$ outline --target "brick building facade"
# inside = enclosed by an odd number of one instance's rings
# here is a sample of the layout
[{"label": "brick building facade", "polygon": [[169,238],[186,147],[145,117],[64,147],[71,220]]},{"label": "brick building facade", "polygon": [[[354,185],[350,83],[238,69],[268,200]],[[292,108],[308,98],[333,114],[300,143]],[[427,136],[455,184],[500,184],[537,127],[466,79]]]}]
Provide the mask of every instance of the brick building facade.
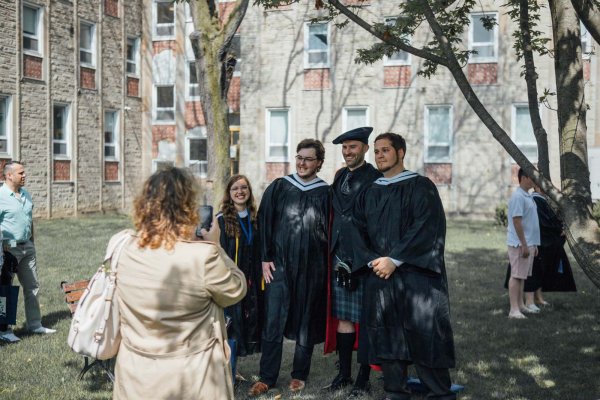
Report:
[{"label": "brick building facade", "polygon": [[[241,97],[240,171],[247,174],[259,194],[274,178],[294,171],[295,146],[302,138],[311,137],[323,140],[326,150],[326,159],[320,176],[330,183],[343,162],[340,147],[330,143],[340,133],[357,126],[368,125],[375,128],[374,134],[389,131],[400,133],[407,139],[406,167],[429,177],[437,184],[447,212],[459,214],[490,214],[499,203],[506,201],[513,188],[516,165],[470,108],[449,73],[442,67],[431,80],[417,76],[423,60],[401,51],[370,65],[355,64],[356,49],[366,47],[378,40],[351,22],[341,30],[332,23],[310,24],[311,19],[322,15],[310,1],[267,10],[251,6],[241,26],[243,59]],[[528,157],[535,162],[538,156],[529,117],[525,81],[520,77],[521,67],[514,54],[512,33],[518,29],[498,2],[484,1],[471,16],[471,27],[465,30],[463,44],[479,52],[464,66],[464,71],[484,105]],[[597,106],[600,96],[598,57],[594,52],[589,34],[584,37],[584,65],[587,103]],[[353,1],[361,8],[356,12],[367,21],[393,23],[398,16],[397,2],[379,0]],[[554,110],[541,106],[541,115],[549,137],[552,177],[559,186],[557,119]],[[546,88],[556,92],[552,57],[536,57],[539,90]],[[595,106],[587,113],[588,146],[600,146],[600,108]],[[408,39],[416,47],[422,47],[431,37],[425,26]],[[481,18],[485,16],[494,16],[499,24],[491,31],[484,30]],[[551,26],[550,20],[543,20],[538,26]]]},{"label": "brick building facade", "polygon": [[33,196],[36,217],[55,217],[75,215],[82,213],[124,209],[143,176],[142,151],[142,98],[137,86],[141,77],[139,45],[143,29],[141,1],[102,0],[98,2],[59,0],[16,1],[0,0],[0,110],[1,116],[0,145],[0,162],[3,166],[8,159],[21,160],[26,168],[28,189]]},{"label": "brick building facade", "polygon": [[[0,1],[0,164],[15,158],[25,163],[37,217],[56,217],[108,210],[127,210],[143,179],[161,165],[189,166],[200,179],[206,176],[208,154],[205,123],[200,103],[192,49],[187,37],[194,27],[186,4],[162,0],[101,0],[96,2],[68,0]],[[333,24],[309,24],[310,19],[320,14],[309,1],[268,10],[250,5],[232,47],[239,58],[228,95],[231,131],[231,171],[248,174],[258,198],[271,180],[295,170],[293,159],[296,144],[305,137],[316,137],[325,143],[327,155],[320,176],[330,182],[343,163],[340,147],[330,143],[339,133],[360,125],[375,126],[375,132],[395,131],[406,136],[408,144],[406,167],[430,177],[437,184],[448,213],[488,213],[511,193],[516,166],[467,105],[448,72],[442,69],[430,80],[417,75],[423,61],[400,51],[370,65],[355,64],[356,50],[377,40],[352,23],[340,30]],[[479,51],[463,68],[484,104],[527,155],[535,162],[536,150],[530,126],[525,85],[512,49],[512,33],[516,27],[496,2],[483,1],[480,12],[471,15],[472,27],[465,32],[464,45]],[[600,73],[590,37],[585,39],[586,102],[596,105],[600,96]],[[398,11],[393,1],[355,0],[365,20],[393,23]],[[554,91],[553,60],[547,56],[536,58],[540,87]],[[600,108],[594,106],[587,114],[589,146],[600,146]],[[550,109],[542,108],[542,118],[549,135],[551,154],[557,155],[556,114]],[[481,30],[481,16],[495,16],[499,25],[492,31]],[[417,47],[430,39],[428,32],[420,29],[410,40]],[[235,2],[223,0],[218,3],[223,16],[227,16]],[[554,181],[559,180],[558,159],[550,160]]]}]

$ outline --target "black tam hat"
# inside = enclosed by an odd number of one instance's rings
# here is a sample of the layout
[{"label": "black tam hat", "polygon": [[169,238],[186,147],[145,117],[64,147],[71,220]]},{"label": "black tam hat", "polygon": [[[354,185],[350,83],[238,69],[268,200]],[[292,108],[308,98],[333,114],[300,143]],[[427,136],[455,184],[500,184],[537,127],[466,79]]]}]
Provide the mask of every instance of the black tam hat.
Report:
[{"label": "black tam hat", "polygon": [[339,144],[345,141],[350,140],[355,140],[360,141],[368,145],[368,138],[374,128],[370,127],[359,127],[346,132],[339,136],[333,140],[333,144]]}]

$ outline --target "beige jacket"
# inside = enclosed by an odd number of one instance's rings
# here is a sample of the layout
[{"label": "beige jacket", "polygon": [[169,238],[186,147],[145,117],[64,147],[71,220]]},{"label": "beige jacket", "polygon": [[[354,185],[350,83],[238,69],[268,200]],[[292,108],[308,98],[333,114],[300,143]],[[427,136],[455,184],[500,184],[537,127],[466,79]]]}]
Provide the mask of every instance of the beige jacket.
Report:
[{"label": "beige jacket", "polygon": [[246,281],[243,274],[216,244],[205,242],[178,242],[172,251],[144,249],[138,248],[136,240],[132,239],[124,248],[118,261],[117,284],[117,294],[121,317],[121,328],[122,340],[116,362],[113,399],[133,400],[138,399],[233,399],[233,388],[223,309],[241,300],[246,295]]}]

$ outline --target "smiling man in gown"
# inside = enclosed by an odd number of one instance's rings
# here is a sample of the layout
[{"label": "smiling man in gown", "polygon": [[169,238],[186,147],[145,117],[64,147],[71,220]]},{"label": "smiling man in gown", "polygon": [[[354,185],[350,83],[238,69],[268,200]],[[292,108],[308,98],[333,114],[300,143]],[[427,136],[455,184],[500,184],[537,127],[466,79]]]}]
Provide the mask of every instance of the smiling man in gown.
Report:
[{"label": "smiling man in gown", "polygon": [[419,378],[429,391],[428,399],[452,400],[457,397],[452,391],[449,370],[455,365],[453,335],[451,327],[447,281],[444,260],[444,249],[446,230],[444,210],[436,186],[427,178],[406,170],[403,163],[406,152],[406,142],[401,136],[393,133],[383,133],[376,138],[374,145],[377,169],[384,174],[360,195],[356,205],[356,221],[365,236],[366,248],[356,248],[356,260],[373,269],[366,281],[366,293],[364,306],[369,342],[370,362],[381,366],[384,377],[384,388],[387,398],[393,400],[405,400],[410,398],[410,392],[407,387],[406,368],[409,364],[414,364]]},{"label": "smiling man in gown", "polygon": [[329,198],[329,185],[316,175],[324,162],[325,151],[321,142],[314,139],[304,139],[297,145],[296,173],[277,179],[269,185],[263,195],[258,214],[263,275],[265,283],[264,300],[265,304],[259,379],[249,390],[250,397],[263,394],[276,384],[281,366],[283,337],[296,341],[291,378],[288,387],[290,391],[297,392],[303,389],[310,370],[313,346],[324,341],[325,331],[327,280],[327,237]]}]

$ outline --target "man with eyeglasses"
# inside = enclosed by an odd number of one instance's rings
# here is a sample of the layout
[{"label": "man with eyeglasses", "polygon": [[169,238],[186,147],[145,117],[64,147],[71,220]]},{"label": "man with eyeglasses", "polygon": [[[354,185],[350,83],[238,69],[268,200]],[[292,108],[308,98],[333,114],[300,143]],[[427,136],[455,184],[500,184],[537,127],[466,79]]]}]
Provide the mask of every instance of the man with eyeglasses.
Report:
[{"label": "man with eyeglasses", "polygon": [[329,196],[329,185],[316,175],[324,162],[325,150],[321,142],[314,139],[304,139],[297,146],[296,173],[279,178],[269,185],[263,195],[258,214],[263,275],[265,283],[263,328],[259,380],[253,384],[249,391],[249,396],[257,396],[265,393],[276,384],[280,370],[284,337],[296,341],[292,373],[288,387],[291,392],[301,391],[309,374],[314,345],[324,341],[327,298],[327,239]]},{"label": "man with eyeglasses", "polygon": [[[26,177],[23,165],[15,160],[6,164],[3,170],[5,181],[0,190],[0,227],[3,239],[3,249],[11,253],[18,261],[17,275],[23,290],[27,330],[37,334],[52,334],[56,330],[43,327],[41,321],[41,312],[38,298],[39,286],[37,271],[36,254],[34,242],[32,214],[33,206],[31,196],[24,188]],[[0,339],[11,342],[15,342],[21,340],[9,329],[4,329],[0,334]]]},{"label": "man with eyeglasses", "polygon": [[[325,354],[337,350],[339,359],[339,373],[327,388],[332,392],[352,384],[352,361],[354,346],[357,336],[355,325],[360,322],[363,301],[364,285],[364,278],[369,270],[354,261],[354,240],[360,239],[353,217],[355,199],[382,174],[364,159],[369,148],[368,139],[373,127],[361,127],[346,132],[334,139],[333,144],[342,144],[342,154],[347,165],[337,171],[331,190],[333,215],[330,236],[330,252],[332,271],[330,271],[330,317],[328,321]],[[361,329],[362,335],[358,335],[358,361],[361,366],[349,398],[362,396],[369,391],[370,366],[368,360],[368,342],[365,329]]]}]

